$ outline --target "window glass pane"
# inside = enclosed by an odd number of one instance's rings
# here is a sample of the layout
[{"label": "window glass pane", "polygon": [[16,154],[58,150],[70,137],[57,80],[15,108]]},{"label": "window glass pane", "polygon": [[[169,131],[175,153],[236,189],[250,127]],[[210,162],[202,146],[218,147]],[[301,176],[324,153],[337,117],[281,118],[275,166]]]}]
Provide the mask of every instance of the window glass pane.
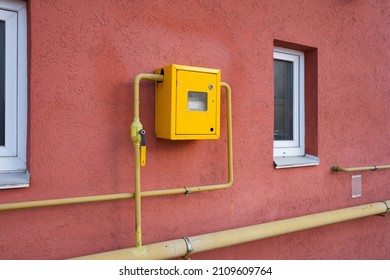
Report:
[{"label": "window glass pane", "polygon": [[4,146],[5,144],[5,23],[4,21],[0,21],[0,146]]},{"label": "window glass pane", "polygon": [[288,61],[278,60],[275,59],[274,62],[274,140],[293,140],[293,63]]}]

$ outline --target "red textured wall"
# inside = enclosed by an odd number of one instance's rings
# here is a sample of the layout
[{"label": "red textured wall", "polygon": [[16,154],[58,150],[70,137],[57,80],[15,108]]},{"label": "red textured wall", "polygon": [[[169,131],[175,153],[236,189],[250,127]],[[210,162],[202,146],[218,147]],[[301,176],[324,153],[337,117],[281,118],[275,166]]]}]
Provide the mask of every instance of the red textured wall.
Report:
[{"label": "red textured wall", "polygon": [[[331,174],[330,166],[334,163],[346,166],[390,164],[390,124],[388,115],[390,106],[390,50],[390,4],[385,1],[342,0],[320,1],[299,0],[295,1],[209,1],[205,0],[177,1],[78,0],[60,1],[35,0],[29,2],[29,167],[31,182],[29,189],[0,190],[0,203],[128,192],[133,192],[133,148],[129,133],[133,115],[132,82],[138,73],[153,73],[155,69],[172,63],[222,69],[222,81],[231,85],[233,96],[234,186],[228,190],[182,195],[146,198],[142,200],[143,243],[147,244],[319,212],[390,199],[390,171],[362,172],[363,194],[361,198],[351,199],[351,174]],[[134,246],[134,200],[0,212],[0,259],[61,259]],[[317,75],[311,74],[310,92],[317,94],[308,102],[318,109],[311,110],[308,124],[314,136],[307,138],[310,150],[321,158],[320,166],[275,171],[273,164],[273,42],[283,42],[306,47],[316,53]],[[389,218],[371,217],[194,255],[192,259],[390,259]],[[144,80],[141,84],[141,120],[147,132],[148,155],[147,166],[142,169],[142,190],[182,187],[226,182],[225,98],[222,94],[222,138],[217,141],[169,141],[154,138],[154,85]]]}]

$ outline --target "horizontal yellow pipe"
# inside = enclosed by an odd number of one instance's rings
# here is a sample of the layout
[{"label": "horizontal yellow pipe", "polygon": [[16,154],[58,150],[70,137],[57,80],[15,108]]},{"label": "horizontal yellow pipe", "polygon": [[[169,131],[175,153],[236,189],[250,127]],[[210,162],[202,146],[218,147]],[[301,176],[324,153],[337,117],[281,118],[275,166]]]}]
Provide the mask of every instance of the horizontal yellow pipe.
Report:
[{"label": "horizontal yellow pipe", "polygon": [[[390,200],[379,202],[341,209],[287,219],[234,229],[199,235],[188,238],[192,246],[193,253],[198,253],[240,244],[290,233],[314,228],[355,219],[376,215],[386,214],[389,210]],[[188,252],[186,242],[184,238],[174,240],[156,243],[136,248],[136,247],[106,252],[72,258],[80,260],[84,259],[93,260],[103,259],[126,260],[134,260],[149,259],[153,260],[164,259],[173,259],[186,256]]]},{"label": "horizontal yellow pipe", "polygon": [[[105,195],[88,196],[69,198],[65,198],[42,200],[19,202],[6,203],[0,204],[0,211],[16,210],[23,209],[44,207],[77,204],[97,202],[111,201],[125,199],[131,199],[135,197],[134,193],[130,192],[128,193],[111,194]],[[227,184],[204,186],[184,188],[166,189],[159,190],[145,191],[141,192],[141,197],[148,197],[168,195],[183,194],[187,194],[204,191],[223,189],[229,187],[230,183]]]},{"label": "horizontal yellow pipe", "polygon": [[341,167],[337,165],[332,165],[331,167],[331,171],[334,172],[347,172],[366,171],[373,171],[382,169],[386,169],[390,168],[390,165],[376,165],[361,167],[355,167],[351,168]]},{"label": "horizontal yellow pipe", "polygon": [[[0,204],[0,211],[16,210],[23,209],[45,207],[66,205],[87,203],[98,202],[111,201],[125,199],[131,199],[135,197],[134,193],[131,192],[127,193],[112,194],[104,195],[88,196],[69,198],[65,198],[42,200],[20,202],[4,203]],[[183,194],[187,194],[204,191],[216,190],[223,189],[229,187],[230,183],[225,184],[182,188],[166,189],[146,191],[141,192],[141,197],[148,197],[170,195]]]},{"label": "horizontal yellow pipe", "polygon": [[131,193],[122,193],[118,194],[111,194],[105,195],[89,196],[70,198],[65,198],[44,200],[32,201],[20,202],[8,203],[0,204],[0,211],[13,210],[32,208],[53,206],[66,205],[73,204],[86,203],[106,201],[118,200],[122,199],[133,198],[135,194]]}]

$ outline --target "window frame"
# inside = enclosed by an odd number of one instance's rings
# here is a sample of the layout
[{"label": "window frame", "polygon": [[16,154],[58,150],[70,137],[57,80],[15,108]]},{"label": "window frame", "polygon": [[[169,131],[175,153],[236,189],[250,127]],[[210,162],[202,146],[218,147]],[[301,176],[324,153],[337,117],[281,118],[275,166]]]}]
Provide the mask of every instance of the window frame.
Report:
[{"label": "window frame", "polygon": [[5,21],[6,29],[6,65],[5,69],[6,75],[5,80],[6,84],[5,89],[5,97],[6,101],[5,110],[5,146],[0,147],[0,189],[9,188],[13,188],[28,187],[30,178],[27,168],[26,160],[27,138],[27,39],[27,15],[26,2],[18,0],[0,0],[0,20]]},{"label": "window frame", "polygon": [[[304,53],[300,51],[278,47],[274,47],[273,58],[274,56],[274,63],[277,60],[285,61],[293,63],[293,140],[274,140],[274,148],[273,153],[274,157],[305,156],[305,120],[304,99],[305,101],[304,92],[304,87],[305,83],[304,78]],[[274,96],[275,98],[275,91]]]}]

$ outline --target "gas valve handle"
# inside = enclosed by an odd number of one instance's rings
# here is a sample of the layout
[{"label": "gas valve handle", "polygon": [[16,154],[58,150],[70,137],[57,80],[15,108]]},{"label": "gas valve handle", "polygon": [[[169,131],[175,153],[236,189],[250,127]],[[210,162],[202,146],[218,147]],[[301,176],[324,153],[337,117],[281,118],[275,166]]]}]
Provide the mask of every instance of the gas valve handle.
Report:
[{"label": "gas valve handle", "polygon": [[146,164],[146,147],[145,130],[143,129],[139,132],[141,136],[141,151],[140,164],[141,166],[145,166]]},{"label": "gas valve handle", "polygon": [[141,151],[140,164],[141,166],[145,166],[146,164],[146,144],[145,133],[146,133],[144,129],[143,129],[139,132],[141,136]]}]

